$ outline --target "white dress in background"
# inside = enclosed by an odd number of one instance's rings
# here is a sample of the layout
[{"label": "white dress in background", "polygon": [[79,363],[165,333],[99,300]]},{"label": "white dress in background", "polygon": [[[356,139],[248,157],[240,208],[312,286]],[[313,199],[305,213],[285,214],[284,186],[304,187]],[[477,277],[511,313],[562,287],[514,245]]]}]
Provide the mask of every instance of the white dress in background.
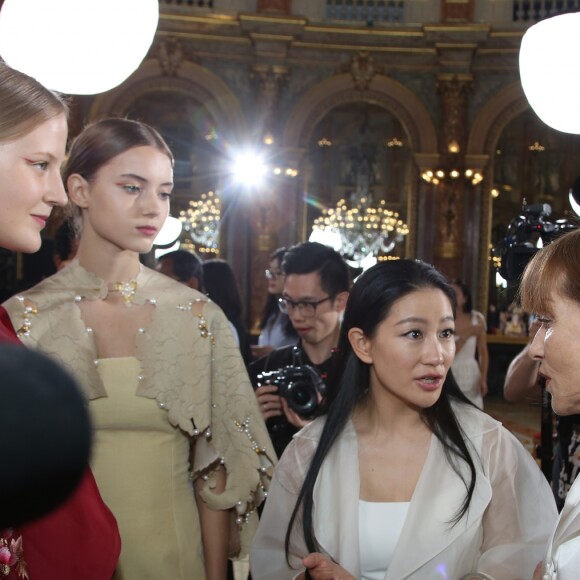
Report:
[{"label": "white dress in background", "polygon": [[[477,336],[471,336],[465,342],[463,348],[456,353],[454,361],[451,368],[454,377],[458,385],[465,396],[479,408],[483,410],[483,398],[481,392],[481,381],[482,379],[479,364],[475,357],[477,348]],[[481,321],[482,315],[478,312],[472,310],[471,319],[472,325],[477,325]],[[456,339],[460,338],[459,334]]]},{"label": "white dress in background", "polygon": [[269,346],[275,348],[275,349],[293,345],[297,342],[297,335],[292,335],[287,333],[286,328],[288,316],[280,312],[270,316],[267,321],[259,336],[258,343],[259,346]]}]

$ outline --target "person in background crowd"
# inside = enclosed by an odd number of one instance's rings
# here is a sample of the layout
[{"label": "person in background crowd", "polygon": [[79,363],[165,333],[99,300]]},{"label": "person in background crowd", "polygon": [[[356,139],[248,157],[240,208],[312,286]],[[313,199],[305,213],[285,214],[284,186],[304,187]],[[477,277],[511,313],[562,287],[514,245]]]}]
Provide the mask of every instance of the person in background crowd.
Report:
[{"label": "person in background crowd", "polygon": [[486,340],[486,325],[484,315],[472,308],[472,301],[470,289],[462,282],[454,279],[451,283],[457,297],[456,334],[455,333],[456,353],[452,367],[452,372],[457,383],[468,399],[481,409],[483,409],[483,398],[487,393],[487,377],[489,358]]},{"label": "person in background crowd", "polygon": [[[538,373],[545,381],[547,391],[551,394],[553,411],[560,416],[569,416],[580,413],[580,360],[578,353],[580,342],[580,230],[575,230],[560,237],[535,254],[525,269],[519,290],[522,308],[526,311],[534,314],[540,324],[528,349],[529,355],[539,364]],[[534,579],[566,580],[576,578],[580,569],[580,479],[576,478],[567,492],[564,505],[558,522],[547,544],[543,564],[538,566]]]},{"label": "person in background crowd", "polygon": [[252,354],[258,358],[267,354],[276,348],[292,345],[296,343],[298,337],[289,319],[288,315],[282,312],[279,307],[279,299],[281,298],[284,286],[284,274],[282,270],[282,261],[287,248],[280,248],[271,254],[268,269],[264,271],[268,283],[268,294],[260,324],[260,334],[258,340],[258,344],[252,347]]},{"label": "person in background crowd", "polygon": [[[0,575],[10,580],[29,578],[33,580],[110,580],[118,561],[120,541],[115,519],[101,498],[91,471],[85,468],[81,483],[61,506],[44,515],[62,501],[78,482],[78,466],[75,461],[63,472],[61,463],[74,448],[65,446],[54,452],[62,455],[51,462],[52,475],[46,471],[46,457],[36,458],[36,454],[46,451],[46,443],[27,438],[36,427],[29,423],[37,413],[44,413],[43,422],[50,416],[51,403],[58,400],[58,394],[52,393],[41,399],[35,397],[40,385],[31,383],[34,389],[27,402],[31,412],[20,419],[8,434],[1,430],[15,424],[13,415],[6,421],[0,420],[0,439],[4,445],[2,471],[11,473],[2,479],[4,485],[18,480],[13,477],[19,461],[11,462],[9,454],[17,450],[27,459],[28,469],[37,465],[36,477],[20,484],[14,494],[5,488],[0,495],[0,512],[7,503],[15,513],[19,502],[29,520],[35,515],[42,517],[12,530],[0,531]],[[54,207],[65,205],[67,200],[60,173],[66,147],[68,106],[60,96],[48,90],[33,79],[0,62],[0,240],[0,246],[9,250],[27,253],[37,252],[41,245],[41,232]],[[20,343],[15,330],[4,308],[0,307],[0,342]],[[42,435],[49,440],[68,426],[62,422],[62,415],[58,411],[52,418],[60,423]],[[14,321],[24,337],[30,313],[26,311]],[[1,411],[11,413],[10,402],[16,395],[5,393],[0,402]],[[79,417],[71,418],[69,438],[85,436],[77,431]],[[8,390],[11,378],[9,373],[4,379],[3,388]],[[62,489],[53,483],[60,477]],[[20,377],[20,389],[26,377]],[[32,492],[35,499],[26,499]],[[38,501],[44,495],[45,501]]]},{"label": "person in background crowd", "polygon": [[101,120],[85,128],[73,143],[63,173],[67,191],[83,223],[76,259],[67,267],[4,305],[15,325],[22,327],[24,312],[33,311],[23,339],[58,359],[76,375],[86,396],[96,431],[92,464],[101,492],[118,520],[123,546],[115,579],[132,580],[154,578],[223,580],[226,576],[227,557],[247,550],[257,519],[255,510],[264,497],[274,456],[246,372],[222,312],[202,294],[140,264],[139,254],[149,252],[168,214],[173,182],[173,155],[162,138],[150,125],[122,118]]},{"label": "person in background crowd", "polygon": [[342,324],[336,364],[320,416],[297,434],[284,453],[275,473],[251,552],[251,576],[256,580],[324,579],[345,580],[382,578],[421,580],[443,577],[458,580],[477,572],[498,580],[530,578],[557,514],[549,486],[530,454],[502,425],[472,405],[462,393],[449,372],[455,352],[455,293],[445,278],[431,266],[416,260],[383,261],[364,272],[353,285]]},{"label": "person in background crowd", "polygon": [[78,247],[78,235],[73,224],[72,220],[64,219],[56,231],[54,238],[54,263],[57,271],[69,264],[75,257]]},{"label": "person in background crowd", "polygon": [[197,254],[186,250],[176,250],[162,255],[158,258],[156,270],[188,286],[203,293],[204,289],[203,266],[201,260]]},{"label": "person in background crowd", "polygon": [[250,343],[247,329],[243,319],[243,306],[237,282],[232,268],[225,260],[217,259],[211,259],[203,262],[203,270],[205,290],[208,297],[222,309],[231,326],[233,336],[239,348],[245,363],[249,364],[251,358]]},{"label": "person in background crowd", "polygon": [[285,276],[283,294],[279,301],[280,310],[288,315],[295,330],[300,338],[295,345],[277,349],[252,363],[249,370],[259,406],[267,425],[275,450],[279,457],[296,432],[307,423],[308,419],[300,416],[289,407],[285,398],[278,396],[278,387],[259,378],[263,373],[275,371],[294,364],[296,347],[301,363],[315,369],[324,380],[327,376],[333,364],[333,353],[337,345],[340,331],[340,320],[346,304],[350,284],[348,268],[340,254],[331,248],[316,242],[307,242],[290,247],[281,265]]}]

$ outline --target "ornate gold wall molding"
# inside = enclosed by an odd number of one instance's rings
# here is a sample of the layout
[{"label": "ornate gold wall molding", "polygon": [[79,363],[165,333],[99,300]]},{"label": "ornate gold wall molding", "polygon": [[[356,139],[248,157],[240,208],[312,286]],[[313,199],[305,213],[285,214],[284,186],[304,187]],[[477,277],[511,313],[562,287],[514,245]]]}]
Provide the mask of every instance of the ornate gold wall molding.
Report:
[{"label": "ornate gold wall molding", "polygon": [[241,141],[247,130],[247,121],[238,99],[225,83],[210,71],[190,61],[181,63],[175,76],[167,76],[157,59],[149,59],[141,64],[137,72],[121,85],[115,89],[96,97],[89,112],[89,122],[113,114],[124,114],[137,99],[149,93],[159,91],[168,91],[186,94],[202,103],[215,122],[218,129]]},{"label": "ornate gold wall molding", "polygon": [[341,67],[341,72],[346,72],[351,74],[355,88],[361,91],[368,90],[371,83],[375,76],[384,72],[384,67],[377,64],[375,60],[370,56],[368,51],[361,51],[352,57],[350,62]]},{"label": "ornate gold wall molding", "polygon": [[355,89],[351,74],[342,73],[316,84],[297,102],[287,121],[282,143],[288,147],[306,147],[312,132],[317,124],[326,114],[339,105],[355,102],[367,102],[381,106],[388,110],[399,119],[407,135],[411,149],[416,153],[432,153],[438,151],[436,129],[426,108],[417,96],[409,89],[394,79],[381,75],[374,76],[369,86],[369,90],[363,91]]},{"label": "ornate gold wall molding", "polygon": [[[443,122],[441,130],[442,136],[441,149],[442,155],[446,158],[457,156],[463,157],[465,153],[465,145],[467,138],[467,114],[468,98],[473,86],[473,79],[472,75],[448,74],[442,74],[437,77],[437,86],[440,97]],[[452,151],[453,143],[457,146],[457,151]]]},{"label": "ornate gold wall molding", "polygon": [[252,77],[255,85],[256,95],[258,105],[256,109],[258,113],[256,121],[260,127],[262,135],[269,133],[273,133],[278,124],[276,120],[278,116],[277,111],[281,93],[288,80],[288,67],[284,65],[274,65],[258,63],[253,66]]},{"label": "ornate gold wall molding", "polygon": [[467,144],[467,153],[477,155],[492,155],[501,133],[508,123],[525,110],[530,108],[521,86],[521,82],[517,81],[507,86],[492,97],[479,111],[472,124]]}]

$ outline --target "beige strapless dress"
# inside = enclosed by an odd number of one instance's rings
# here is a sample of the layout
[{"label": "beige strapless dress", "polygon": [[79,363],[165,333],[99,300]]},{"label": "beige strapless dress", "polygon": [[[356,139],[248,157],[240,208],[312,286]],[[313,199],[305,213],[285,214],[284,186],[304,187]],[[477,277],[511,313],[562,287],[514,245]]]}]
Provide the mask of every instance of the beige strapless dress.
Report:
[{"label": "beige strapless dress", "polygon": [[119,565],[113,580],[201,580],[205,578],[200,527],[197,508],[189,475],[190,444],[188,436],[168,422],[166,411],[160,408],[155,400],[136,396],[140,366],[136,357],[99,359],[98,369],[108,396],[91,400],[90,407],[95,429],[95,441],[91,465],[103,499],[116,517],[122,540],[122,549]]}]

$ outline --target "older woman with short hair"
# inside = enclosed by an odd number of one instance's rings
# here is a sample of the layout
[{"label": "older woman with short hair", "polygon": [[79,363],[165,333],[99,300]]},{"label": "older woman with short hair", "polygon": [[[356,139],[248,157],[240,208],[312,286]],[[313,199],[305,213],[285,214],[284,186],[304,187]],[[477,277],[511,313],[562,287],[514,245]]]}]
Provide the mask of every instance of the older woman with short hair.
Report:
[{"label": "older woman with short hair", "polygon": [[[568,415],[580,413],[580,359],[578,352],[580,348],[580,229],[563,236],[536,254],[525,269],[520,289],[521,303],[525,310],[536,314],[541,325],[529,348],[529,355],[540,363],[539,372],[546,380],[546,388],[551,393],[553,410],[559,415]],[[557,525],[549,541],[543,565],[536,569],[535,579],[564,580],[578,579],[580,571],[580,479],[576,479],[569,491]]]}]

